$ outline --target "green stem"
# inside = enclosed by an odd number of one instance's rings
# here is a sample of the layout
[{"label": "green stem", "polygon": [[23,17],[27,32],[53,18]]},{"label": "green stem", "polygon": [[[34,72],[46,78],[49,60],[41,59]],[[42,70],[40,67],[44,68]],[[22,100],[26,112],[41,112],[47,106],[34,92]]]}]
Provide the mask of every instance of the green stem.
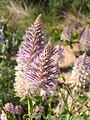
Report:
[{"label": "green stem", "polygon": [[31,115],[30,110],[29,98],[28,96],[28,115],[30,116]]},{"label": "green stem", "polygon": [[28,98],[28,116],[29,116],[28,120],[32,120],[31,114],[32,115],[33,104],[31,99],[29,95]]}]

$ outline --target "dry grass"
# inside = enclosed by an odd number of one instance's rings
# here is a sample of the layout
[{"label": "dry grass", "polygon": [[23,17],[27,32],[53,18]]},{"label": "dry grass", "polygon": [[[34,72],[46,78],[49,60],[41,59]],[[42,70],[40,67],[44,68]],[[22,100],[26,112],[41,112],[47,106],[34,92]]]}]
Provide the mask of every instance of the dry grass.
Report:
[{"label": "dry grass", "polygon": [[14,1],[13,0],[9,0],[9,4],[7,4],[7,7],[9,11],[9,13],[15,17],[18,17],[28,15],[27,11],[19,4],[18,4]]}]

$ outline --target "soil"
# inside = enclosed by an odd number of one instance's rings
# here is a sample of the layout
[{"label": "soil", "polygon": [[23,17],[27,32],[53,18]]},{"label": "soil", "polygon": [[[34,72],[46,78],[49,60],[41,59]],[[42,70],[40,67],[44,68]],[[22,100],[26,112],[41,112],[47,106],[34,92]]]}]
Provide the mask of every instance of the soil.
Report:
[{"label": "soil", "polygon": [[65,53],[65,58],[63,63],[61,64],[60,65],[60,69],[62,73],[63,71],[65,74],[64,73],[65,77],[67,83],[70,78],[71,74],[70,69],[69,70],[70,65],[75,64],[73,63],[77,60],[76,59],[75,53],[79,52],[79,46],[78,48],[79,44],[78,43],[74,43],[73,45],[73,49],[71,49],[69,45],[65,46],[64,45]]}]

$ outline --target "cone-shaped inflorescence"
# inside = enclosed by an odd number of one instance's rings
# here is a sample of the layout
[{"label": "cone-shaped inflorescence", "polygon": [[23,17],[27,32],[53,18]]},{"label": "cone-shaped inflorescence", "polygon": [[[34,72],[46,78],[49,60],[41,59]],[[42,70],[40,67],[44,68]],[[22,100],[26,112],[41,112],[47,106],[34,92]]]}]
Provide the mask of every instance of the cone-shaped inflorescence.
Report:
[{"label": "cone-shaped inflorescence", "polygon": [[21,46],[18,52],[17,56],[18,58],[17,57],[17,62],[21,61],[19,62],[21,62],[22,59],[23,62],[27,62],[27,58],[29,61],[33,61],[33,58],[37,56],[43,49],[45,46],[46,41],[45,34],[42,21],[41,15],[39,15],[33,25],[30,26],[26,31],[26,33],[24,37],[23,36],[24,42],[21,43]]},{"label": "cone-shaped inflorescence", "polygon": [[57,67],[54,63],[53,65],[54,60],[52,58],[55,53],[55,47],[51,44],[50,40],[48,43],[41,54],[40,55],[40,56],[36,58],[34,62],[30,66],[32,69],[29,71],[27,73],[26,85],[28,86],[27,89],[28,91],[33,92],[30,94],[33,94],[35,92],[36,95],[36,92],[40,92],[42,95],[42,91],[45,93],[43,94],[47,93],[52,92],[55,87],[56,80],[56,76],[55,76],[57,73]]},{"label": "cone-shaped inflorescence", "polygon": [[90,57],[87,56],[85,52],[83,55],[82,55],[78,58],[77,59],[72,72],[71,79],[72,83],[74,83],[74,85],[81,88],[81,87],[84,88],[85,88],[85,86],[87,82],[86,80],[88,76],[90,73]]},{"label": "cone-shaped inflorescence", "polygon": [[83,52],[84,51],[90,50],[90,30],[87,26],[87,28],[84,28],[78,38],[80,41],[80,48]]},{"label": "cone-shaped inflorescence", "polygon": [[70,40],[71,38],[71,33],[73,29],[73,27],[69,25],[65,27],[61,34],[61,40]]},{"label": "cone-shaped inflorescence", "polygon": [[15,67],[16,73],[15,72],[16,76],[15,81],[16,81],[14,85],[17,96],[21,97],[25,97],[26,93],[26,89],[24,85],[25,85],[25,75],[29,68],[28,66],[31,62],[32,64],[33,59],[37,57],[42,50],[44,49],[46,41],[44,30],[42,20],[41,15],[39,15],[34,23],[35,24],[33,24],[29,27],[28,28],[26,31],[26,33],[24,37],[23,36],[24,41],[21,44],[21,46],[17,54],[17,64],[19,64]]},{"label": "cone-shaped inflorescence", "polygon": [[[46,45],[46,40],[43,25],[41,17],[41,15],[39,15],[34,23],[27,29],[26,34],[24,37],[24,41],[21,44],[21,46],[18,52],[17,57],[17,64],[18,64],[15,68],[16,72],[16,76],[14,86],[16,93],[16,95],[22,98],[23,98],[27,95],[33,95],[35,93],[43,93],[40,91],[43,91],[45,93],[53,88],[54,88],[54,86],[56,78],[55,76],[57,72],[57,66],[55,66],[54,61],[54,60],[53,56],[58,53],[60,53],[59,50],[61,50],[56,48],[58,47],[54,47],[50,42]],[[61,55],[63,51],[61,53],[59,58],[61,59]]]}]

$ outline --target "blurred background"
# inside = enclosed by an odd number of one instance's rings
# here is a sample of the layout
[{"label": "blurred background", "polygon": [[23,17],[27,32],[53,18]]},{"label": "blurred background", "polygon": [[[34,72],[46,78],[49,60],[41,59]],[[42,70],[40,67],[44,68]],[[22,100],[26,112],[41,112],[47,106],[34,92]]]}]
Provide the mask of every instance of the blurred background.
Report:
[{"label": "blurred background", "polygon": [[90,0],[0,0],[0,12],[1,22],[2,20],[5,24],[7,22],[8,25],[11,31],[14,31],[20,37],[25,30],[40,13],[43,15],[43,20],[47,36],[48,37],[52,36],[52,38],[54,41],[58,41],[60,38],[60,32],[62,31],[63,27],[71,23],[75,23],[78,25],[75,27],[83,27],[90,22],[89,20],[90,8]]}]

